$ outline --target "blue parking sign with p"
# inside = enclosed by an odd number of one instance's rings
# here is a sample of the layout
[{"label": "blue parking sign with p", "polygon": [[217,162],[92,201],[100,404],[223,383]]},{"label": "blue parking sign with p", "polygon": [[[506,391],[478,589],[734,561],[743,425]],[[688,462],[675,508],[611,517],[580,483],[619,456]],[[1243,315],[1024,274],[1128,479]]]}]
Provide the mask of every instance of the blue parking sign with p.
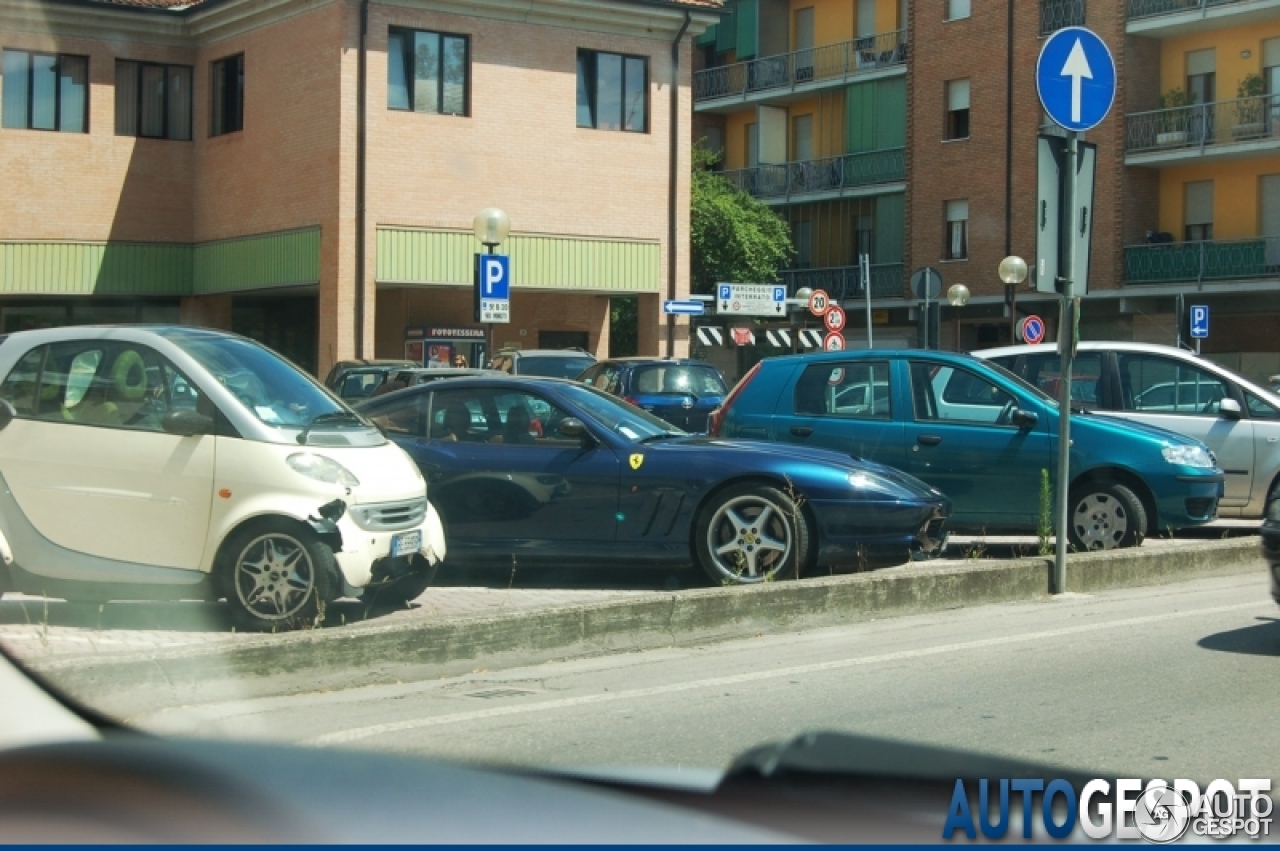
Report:
[{"label": "blue parking sign with p", "polygon": [[1207,339],[1209,336],[1209,309],[1207,305],[1193,305],[1190,309],[1190,336],[1194,339]]},{"label": "blue parking sign with p", "polygon": [[505,255],[493,254],[481,254],[480,259],[480,272],[479,281],[481,298],[495,300],[509,300],[510,290],[509,257]]}]

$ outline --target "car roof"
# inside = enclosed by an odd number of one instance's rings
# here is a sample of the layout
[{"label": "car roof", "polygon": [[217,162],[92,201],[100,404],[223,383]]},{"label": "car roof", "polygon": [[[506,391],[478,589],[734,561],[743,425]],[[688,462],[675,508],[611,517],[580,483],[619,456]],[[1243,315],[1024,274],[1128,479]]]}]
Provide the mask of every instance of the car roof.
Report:
[{"label": "car roof", "polygon": [[500,350],[496,355],[504,355],[527,356],[531,355],[542,356],[574,356],[578,357],[583,356],[589,357],[595,359],[591,353],[584,350],[572,349],[540,349],[526,350],[512,349],[512,350]]},{"label": "car roof", "polygon": [[770,357],[759,362],[762,367],[772,367],[790,365],[798,362],[807,363],[818,363],[873,359],[877,360],[894,359],[905,357],[924,358],[957,364],[972,364],[981,360],[969,354],[938,350],[912,349],[857,349],[851,350],[810,352]]},{"label": "car roof", "polygon": [[636,356],[607,358],[599,363],[612,363],[630,365],[643,365],[652,364],[657,365],[706,366],[715,368],[713,364],[706,361],[688,358],[671,358]]}]

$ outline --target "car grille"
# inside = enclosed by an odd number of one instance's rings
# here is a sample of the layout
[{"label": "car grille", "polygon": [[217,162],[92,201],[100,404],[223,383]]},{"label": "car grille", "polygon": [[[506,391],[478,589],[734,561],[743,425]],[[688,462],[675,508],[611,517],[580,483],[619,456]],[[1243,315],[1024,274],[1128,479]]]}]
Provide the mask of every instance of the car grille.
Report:
[{"label": "car grille", "polygon": [[349,512],[354,522],[362,529],[368,531],[393,531],[417,527],[424,521],[427,509],[427,499],[423,497],[417,499],[393,502],[357,505],[350,508]]},{"label": "car grille", "polygon": [[1185,500],[1187,514],[1196,518],[1207,518],[1212,517],[1215,512],[1217,499],[1213,497],[1192,497]]}]

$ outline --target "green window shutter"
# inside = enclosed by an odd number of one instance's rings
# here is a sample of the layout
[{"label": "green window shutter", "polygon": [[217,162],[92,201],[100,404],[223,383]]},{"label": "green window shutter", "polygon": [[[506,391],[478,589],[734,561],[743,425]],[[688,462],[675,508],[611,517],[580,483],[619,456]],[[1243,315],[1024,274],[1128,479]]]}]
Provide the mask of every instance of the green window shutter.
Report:
[{"label": "green window shutter", "polygon": [[718,26],[712,26],[707,29],[697,38],[696,43],[698,47],[705,47],[717,43],[717,34]]},{"label": "green window shutter", "polygon": [[876,81],[876,113],[875,132],[877,149],[900,148],[905,146],[906,105],[905,76]]},{"label": "green window shutter", "polygon": [[904,253],[905,211],[905,196],[902,194],[881,195],[875,198],[874,229],[874,262],[878,264],[903,262]]},{"label": "green window shutter", "polygon": [[876,127],[876,83],[873,81],[849,86],[846,90],[846,139],[845,152],[850,153],[877,150]]},{"label": "green window shutter", "polygon": [[757,50],[757,36],[758,0],[739,0],[736,11],[737,29],[737,57],[739,61],[755,58]]},{"label": "green window shutter", "polygon": [[736,6],[730,5],[727,12],[716,27],[716,49],[718,53],[725,53],[737,48],[737,23]]}]

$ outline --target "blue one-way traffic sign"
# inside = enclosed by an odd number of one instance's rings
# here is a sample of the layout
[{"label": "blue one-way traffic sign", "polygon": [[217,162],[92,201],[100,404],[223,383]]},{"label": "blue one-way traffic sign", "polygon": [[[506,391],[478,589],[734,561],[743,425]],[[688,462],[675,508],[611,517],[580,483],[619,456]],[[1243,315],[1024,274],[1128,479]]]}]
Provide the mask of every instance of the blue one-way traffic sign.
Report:
[{"label": "blue one-way traffic sign", "polygon": [[1193,305],[1190,309],[1190,336],[1194,339],[1207,339],[1209,336],[1209,309],[1207,305]]},{"label": "blue one-way traffic sign", "polygon": [[1101,123],[1111,108],[1116,90],[1116,71],[1112,55],[1104,42],[1094,32],[1082,27],[1069,27],[1057,31],[1043,45],[1038,61],[1036,74],[1037,88],[1042,104],[1052,120],[1065,129],[1073,131],[1086,131]]},{"label": "blue one-way traffic sign", "polygon": [[705,311],[705,307],[703,301],[693,300],[666,300],[663,304],[664,313],[679,315],[703,315]]}]

